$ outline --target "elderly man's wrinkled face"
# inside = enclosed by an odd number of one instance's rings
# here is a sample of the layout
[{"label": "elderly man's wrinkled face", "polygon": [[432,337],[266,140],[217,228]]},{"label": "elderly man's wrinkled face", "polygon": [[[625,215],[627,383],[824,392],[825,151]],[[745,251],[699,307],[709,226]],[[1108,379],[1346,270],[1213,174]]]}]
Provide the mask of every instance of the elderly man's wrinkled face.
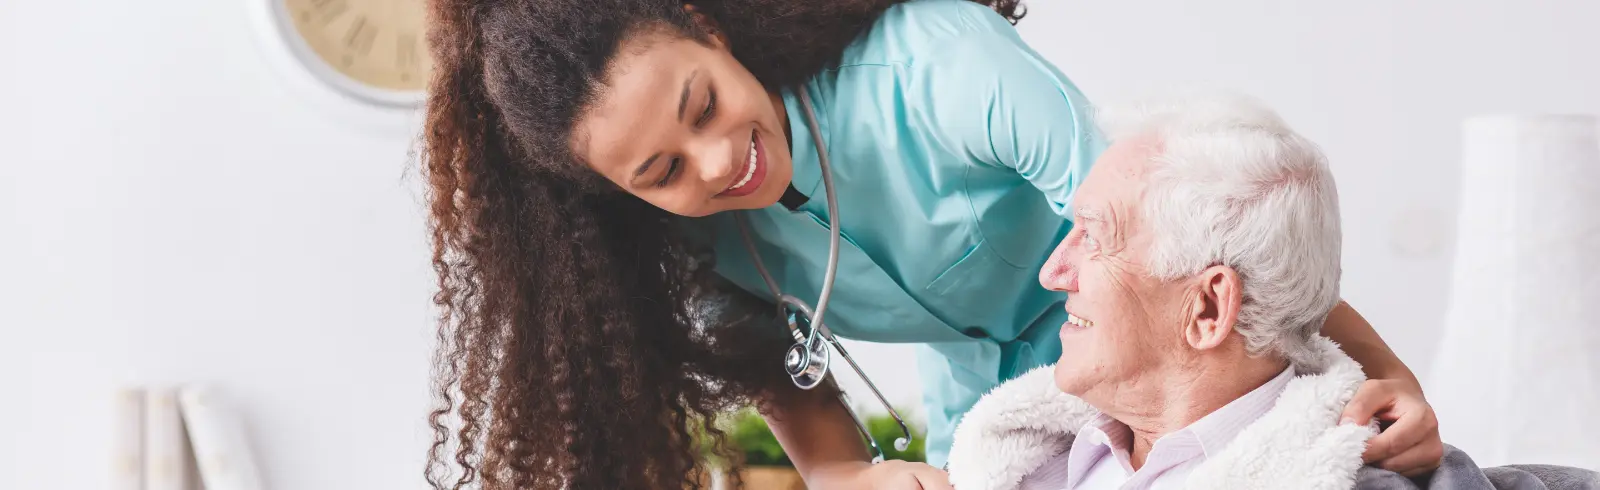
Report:
[{"label": "elderly man's wrinkled face", "polygon": [[1075,228],[1058,247],[1040,273],[1041,284],[1051,290],[1067,292],[1069,320],[1060,333],[1063,352],[1054,374],[1058,385],[1064,392],[1082,397],[1091,390],[1113,390],[1122,382],[1131,381],[1171,357],[1163,354],[1183,348],[1183,287],[1150,278],[1145,266],[1150,236],[1140,222],[1141,203],[1148,160],[1156,153],[1159,141],[1147,138],[1118,142],[1109,147],[1094,166],[1074,198]]}]

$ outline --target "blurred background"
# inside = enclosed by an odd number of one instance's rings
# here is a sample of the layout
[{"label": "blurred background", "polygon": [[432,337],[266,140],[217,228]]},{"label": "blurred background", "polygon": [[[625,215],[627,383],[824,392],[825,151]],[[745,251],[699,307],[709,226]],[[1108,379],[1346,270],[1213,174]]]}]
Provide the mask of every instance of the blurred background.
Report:
[{"label": "blurred background", "polygon": [[[429,297],[434,289],[414,148],[420,123],[417,113],[358,101],[319,81],[293,59],[267,13],[274,0],[48,1],[4,0],[0,2],[0,370],[0,419],[13,421],[0,435],[0,489],[106,488],[111,477],[112,396],[121,386],[212,382],[237,403],[265,478],[274,489],[423,488],[422,467],[428,442],[429,366],[435,320]],[[1034,1],[1019,27],[1027,40],[1096,100],[1116,100],[1188,83],[1240,90],[1266,99],[1329,154],[1343,199],[1345,296],[1425,380],[1445,321],[1459,196],[1461,119],[1483,113],[1600,113],[1600,1],[1445,0],[1313,2],[1254,0]],[[848,344],[892,400],[915,414],[919,395],[909,346]]]}]

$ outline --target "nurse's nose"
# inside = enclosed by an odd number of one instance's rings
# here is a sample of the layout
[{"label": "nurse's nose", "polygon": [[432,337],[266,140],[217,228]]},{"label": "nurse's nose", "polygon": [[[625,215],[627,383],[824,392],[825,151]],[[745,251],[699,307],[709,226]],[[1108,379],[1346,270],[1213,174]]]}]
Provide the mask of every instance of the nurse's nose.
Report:
[{"label": "nurse's nose", "polygon": [[1076,292],[1078,288],[1078,280],[1079,272],[1073,262],[1074,257],[1073,244],[1077,238],[1077,234],[1073,234],[1057,246],[1042,268],[1039,277],[1040,284],[1048,290],[1060,292]]},{"label": "nurse's nose", "polygon": [[686,144],[685,153],[690,165],[697,173],[700,180],[708,184],[723,186],[715,190],[719,192],[729,185],[732,174],[738,170],[733,153],[732,140],[725,136],[702,136],[693,138]]}]

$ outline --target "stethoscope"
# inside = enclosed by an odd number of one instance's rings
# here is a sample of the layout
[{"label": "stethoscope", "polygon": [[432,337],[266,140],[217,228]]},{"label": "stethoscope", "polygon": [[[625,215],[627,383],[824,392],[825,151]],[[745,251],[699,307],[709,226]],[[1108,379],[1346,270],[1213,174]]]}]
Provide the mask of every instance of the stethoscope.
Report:
[{"label": "stethoscope", "polygon": [[[779,314],[787,319],[788,328],[795,341],[785,353],[784,367],[798,388],[809,390],[819,385],[829,375],[830,361],[829,344],[839,352],[900,427],[904,437],[896,438],[894,448],[904,452],[909,446],[912,436],[904,421],[823,323],[822,319],[828,305],[837,271],[841,235],[837,200],[834,190],[829,159],[807,91],[802,87],[798,93],[817,153],[825,190],[830,227],[829,255],[822,286],[815,310],[798,298],[783,293],[764,265],[751,238],[744,215],[738,215],[737,220],[745,246],[761,276],[777,300]],[[841,390],[839,395],[840,401],[875,454],[872,462],[879,463],[885,459],[884,454],[860,418],[851,407],[848,396]]]}]

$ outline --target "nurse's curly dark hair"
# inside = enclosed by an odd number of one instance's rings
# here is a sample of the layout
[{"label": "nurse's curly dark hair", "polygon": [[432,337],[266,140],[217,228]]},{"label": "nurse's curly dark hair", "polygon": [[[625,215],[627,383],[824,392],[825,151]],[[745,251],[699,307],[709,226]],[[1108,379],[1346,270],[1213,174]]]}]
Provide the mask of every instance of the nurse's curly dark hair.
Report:
[{"label": "nurse's curly dark hair", "polygon": [[[676,231],[668,213],[617,190],[578,163],[568,144],[575,121],[595,100],[609,62],[628,36],[654,28],[704,42],[707,33],[679,0],[429,0],[429,42],[435,73],[430,85],[421,163],[429,185],[429,222],[441,313],[434,376],[438,403],[429,420],[435,435],[424,476],[435,489],[602,489],[701,488],[707,474],[701,452],[730,456],[732,452],[714,425],[718,413],[749,403],[830,403],[831,387],[807,392],[794,389],[777,362],[787,344],[770,306],[733,288],[716,287],[708,252],[691,247]],[[693,5],[725,34],[736,57],[769,87],[796,83],[821,69],[895,0],[697,0]],[[1020,19],[1016,0],[981,1],[1012,20]]]}]

